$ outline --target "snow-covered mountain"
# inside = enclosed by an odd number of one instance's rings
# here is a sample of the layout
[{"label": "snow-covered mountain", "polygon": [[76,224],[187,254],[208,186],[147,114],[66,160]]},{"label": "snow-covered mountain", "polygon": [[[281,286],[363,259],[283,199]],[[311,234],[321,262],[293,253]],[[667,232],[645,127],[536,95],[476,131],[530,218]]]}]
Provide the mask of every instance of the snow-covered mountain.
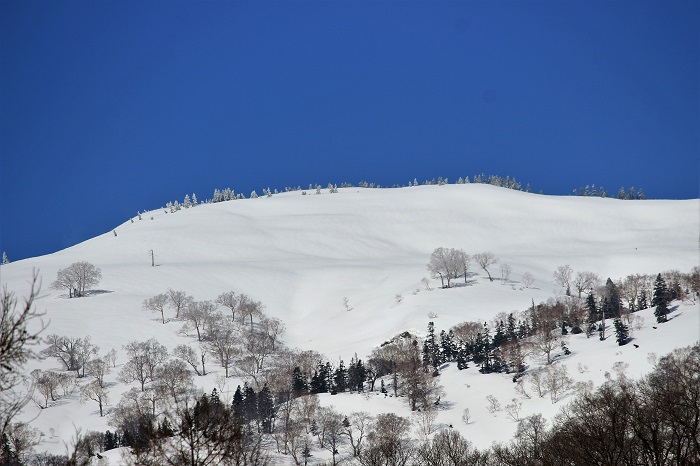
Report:
[{"label": "snow-covered mountain", "polygon": [[[192,340],[177,333],[182,324],[174,321],[162,325],[158,315],[142,311],[142,301],[170,288],[187,292],[197,300],[212,300],[229,289],[263,302],[267,314],[281,319],[287,327],[283,340],[287,346],[320,351],[333,361],[367,356],[374,347],[405,330],[423,335],[430,319],[439,330],[467,320],[486,321],[503,311],[522,310],[563,292],[551,276],[556,267],[569,264],[574,271],[593,271],[604,279],[676,269],[686,272],[698,264],[699,200],[661,200],[627,201],[603,198],[543,196],[478,184],[385,189],[342,188],[336,193],[290,192],[267,197],[201,205],[171,213],[161,208],[127,220],[110,232],[53,254],[3,265],[0,269],[2,283],[22,297],[36,268],[43,279],[42,298],[36,302],[50,323],[46,333],[80,337],[90,335],[102,353],[135,340],[157,339],[170,348]],[[671,321],[656,328],[652,310],[640,311],[645,323],[633,334],[639,346],[617,347],[613,338],[603,342],[580,335],[570,337],[571,355],[565,361],[574,380],[601,383],[616,361],[628,362],[630,374],[638,377],[649,369],[648,354],[661,355],[678,346],[692,344],[700,338],[700,319],[697,302],[679,303]],[[441,377],[448,408],[440,411],[437,424],[459,427],[478,447],[512,437],[516,424],[503,413],[490,414],[484,397],[493,393],[504,405],[517,396],[506,374],[479,375],[473,367],[463,372],[448,366]],[[513,269],[509,282],[492,281],[472,262],[473,281],[467,286],[439,289],[439,280],[430,279],[430,291],[422,282],[431,252],[438,247],[459,248],[470,254],[491,251],[500,258],[491,275],[500,276],[499,265],[505,263]],[[79,404],[75,395],[43,410],[28,405],[22,416],[47,435],[36,449],[63,452],[63,443],[73,435],[73,425],[99,430],[108,430],[107,418],[100,418],[92,404]],[[59,269],[79,261],[88,261],[103,271],[98,293],[80,299],[68,299],[65,292],[48,289]],[[345,394],[322,396],[322,404],[332,404],[341,410],[389,411],[411,415],[404,402],[391,398]],[[524,402],[523,413],[553,415],[562,405],[535,397]],[[212,374],[195,381],[210,392],[223,370],[212,365]],[[27,368],[59,369],[55,359],[31,363]],[[126,387],[117,383],[110,390],[111,405],[115,404]],[[469,407],[475,422],[467,427],[459,421],[464,408]],[[520,281],[526,271],[536,278],[528,289]],[[150,250],[155,254],[155,267],[151,266]],[[118,364],[126,361],[121,353]]]}]

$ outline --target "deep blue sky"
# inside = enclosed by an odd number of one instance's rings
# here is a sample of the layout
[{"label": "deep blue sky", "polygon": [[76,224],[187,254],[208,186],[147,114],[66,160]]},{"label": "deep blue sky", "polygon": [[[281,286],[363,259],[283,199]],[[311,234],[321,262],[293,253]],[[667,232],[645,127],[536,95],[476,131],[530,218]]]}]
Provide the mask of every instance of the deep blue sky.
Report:
[{"label": "deep blue sky", "polygon": [[372,181],[387,185],[442,176],[453,180],[483,172],[513,177],[549,194],[569,194],[574,188],[595,182],[614,194],[621,185],[642,187],[650,198],[698,198],[700,143],[700,1],[543,1],[385,2],[79,1],[1,0],[0,5],[0,247],[13,260],[53,252],[109,230],[137,213],[195,192],[200,199],[211,198],[214,188],[230,187],[240,192],[314,183]]}]

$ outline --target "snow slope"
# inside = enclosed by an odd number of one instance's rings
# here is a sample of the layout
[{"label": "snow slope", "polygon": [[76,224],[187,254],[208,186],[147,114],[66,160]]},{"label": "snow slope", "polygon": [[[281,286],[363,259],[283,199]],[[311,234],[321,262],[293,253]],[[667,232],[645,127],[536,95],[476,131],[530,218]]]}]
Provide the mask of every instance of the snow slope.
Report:
[{"label": "snow slope", "polygon": [[[661,200],[627,201],[597,198],[541,196],[485,185],[469,184],[388,189],[344,188],[333,194],[323,189],[321,195],[294,192],[265,197],[203,205],[169,214],[161,208],[127,221],[105,234],[53,254],[1,266],[1,282],[20,296],[27,291],[33,268],[40,271],[44,284],[38,306],[51,322],[47,333],[82,337],[89,334],[104,352],[132,341],[155,337],[169,348],[188,340],[176,334],[180,323],[161,324],[157,315],[141,311],[142,300],[171,288],[188,292],[198,300],[213,299],[223,291],[243,292],[264,303],[268,314],[282,319],[288,328],[284,340],[288,346],[321,351],[333,361],[341,357],[347,362],[354,353],[363,358],[378,344],[406,329],[424,334],[428,320],[434,320],[438,330],[466,320],[488,320],[501,311],[521,310],[561,292],[552,281],[552,271],[567,263],[576,271],[589,270],[614,279],[634,273],[654,273],[675,268],[687,272],[698,263],[698,234],[700,230],[700,200]],[[630,371],[638,375],[648,370],[647,353],[663,354],[677,346],[691,344],[700,338],[697,304],[682,304],[670,323],[653,330],[653,315],[644,315],[645,325],[636,335],[641,349],[629,345],[616,350],[613,338],[602,343],[576,336],[569,344],[574,354],[565,361],[573,378],[600,383],[617,356],[630,364]],[[459,427],[481,447],[511,437],[516,425],[502,414],[485,414],[485,395],[494,392],[504,406],[515,394],[507,376],[483,375],[448,367],[441,379],[453,408],[440,413],[438,423]],[[431,251],[439,246],[463,249],[470,254],[491,250],[514,270],[509,285],[489,281],[473,262],[476,283],[445,290],[438,289],[439,281],[431,280],[431,292],[421,283]],[[55,428],[56,438],[47,438],[39,448],[61,452],[75,425],[106,430],[106,420],[96,415],[96,406],[79,404],[69,397],[42,412],[29,406],[24,415],[49,436],[49,428]],[[80,299],[66,299],[64,292],[48,289],[58,270],[82,259],[102,268],[101,293]],[[398,400],[368,400],[370,411],[392,410],[409,414]],[[555,412],[548,399],[528,400],[523,412]],[[356,409],[357,395],[339,395],[322,401]],[[473,406],[474,425],[464,426],[459,420],[464,407]],[[523,288],[519,281],[524,272],[532,273],[536,280],[532,288]],[[126,387],[116,384],[110,392],[114,404]],[[47,359],[29,367],[58,368],[57,362]],[[200,382],[212,390],[216,373]],[[587,365],[589,373],[578,373],[577,362]],[[149,249],[156,253],[156,267],[151,267]],[[348,298],[351,311],[345,311],[342,298]],[[498,264],[490,272],[498,276]]]}]

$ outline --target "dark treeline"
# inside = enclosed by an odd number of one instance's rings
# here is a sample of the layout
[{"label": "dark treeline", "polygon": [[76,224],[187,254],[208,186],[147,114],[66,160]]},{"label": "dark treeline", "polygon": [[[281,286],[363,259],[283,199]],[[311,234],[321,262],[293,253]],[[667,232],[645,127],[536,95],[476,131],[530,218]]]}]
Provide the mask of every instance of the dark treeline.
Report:
[{"label": "dark treeline", "polygon": [[[587,465],[697,465],[700,460],[700,343],[691,347],[681,348],[660,359],[650,374],[637,381],[632,381],[621,375],[607,382],[597,390],[580,394],[556,416],[550,428],[541,416],[535,415],[520,420],[514,440],[485,450],[476,449],[454,429],[447,427],[422,444],[410,440],[410,421],[392,414],[380,415],[364,431],[364,439],[350,436],[355,454],[344,463],[362,466],[400,465],[411,466],[531,465],[540,466]],[[80,438],[71,457],[44,454],[35,458],[33,465],[88,465],[90,454],[102,449],[99,443],[122,442],[128,437],[137,464],[202,465],[208,464],[237,465],[269,464],[262,451],[262,437],[257,433],[266,430],[265,419],[271,414],[260,408],[260,402],[246,413],[245,398],[252,396],[242,394],[238,402],[224,403],[215,392],[179,407],[173,421],[144,420],[136,415],[125,421],[129,425],[117,434],[88,434]],[[331,424],[322,420],[311,429],[317,433],[323,428],[325,445],[333,445],[333,465],[340,440],[351,431],[351,422],[346,416],[338,425],[337,438]],[[12,457],[7,438],[3,438],[0,460],[2,465],[22,465],[18,459]],[[295,464],[305,464],[310,455],[308,445],[303,445],[294,456]]]}]

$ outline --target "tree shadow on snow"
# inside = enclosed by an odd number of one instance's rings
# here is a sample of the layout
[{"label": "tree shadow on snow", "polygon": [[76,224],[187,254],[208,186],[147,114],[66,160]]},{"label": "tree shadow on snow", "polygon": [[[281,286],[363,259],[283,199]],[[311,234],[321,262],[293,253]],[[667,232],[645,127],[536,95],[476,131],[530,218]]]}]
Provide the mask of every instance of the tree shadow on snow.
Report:
[{"label": "tree shadow on snow", "polygon": [[95,296],[105,294],[113,293],[115,291],[111,290],[90,290],[85,293],[85,295],[86,297],[91,296]]},{"label": "tree shadow on snow", "polygon": [[473,279],[474,280],[467,280],[466,284],[464,281],[460,282],[452,282],[451,284],[451,288],[456,288],[472,286],[476,284],[477,284],[477,280]]}]

